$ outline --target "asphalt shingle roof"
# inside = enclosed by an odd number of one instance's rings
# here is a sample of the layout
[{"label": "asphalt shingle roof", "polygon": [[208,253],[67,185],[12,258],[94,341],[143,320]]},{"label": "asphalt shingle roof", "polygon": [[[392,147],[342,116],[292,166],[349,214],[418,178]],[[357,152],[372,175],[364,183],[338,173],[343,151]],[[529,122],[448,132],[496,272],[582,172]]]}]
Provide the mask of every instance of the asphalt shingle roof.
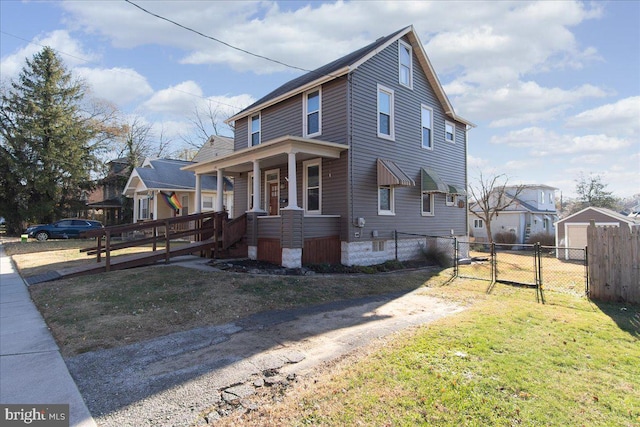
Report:
[{"label": "asphalt shingle roof", "polygon": [[406,27],[386,36],[380,38],[374,42],[364,47],[335,60],[288,82],[279,87],[258,100],[235,115],[237,116],[241,115],[245,112],[250,110],[259,105],[269,101],[296,89],[314,81],[320,77],[329,75],[347,66],[354,64],[379,47],[383,45],[407,28]]},{"label": "asphalt shingle roof", "polygon": [[[172,190],[195,190],[195,174],[190,171],[184,171],[180,168],[194,163],[193,162],[170,159],[158,159],[149,161],[154,168],[144,167],[134,168],[147,188],[158,188]],[[203,175],[201,179],[201,188],[204,190],[217,190],[217,176]],[[225,177],[225,187],[228,191],[233,188],[232,182]]]}]

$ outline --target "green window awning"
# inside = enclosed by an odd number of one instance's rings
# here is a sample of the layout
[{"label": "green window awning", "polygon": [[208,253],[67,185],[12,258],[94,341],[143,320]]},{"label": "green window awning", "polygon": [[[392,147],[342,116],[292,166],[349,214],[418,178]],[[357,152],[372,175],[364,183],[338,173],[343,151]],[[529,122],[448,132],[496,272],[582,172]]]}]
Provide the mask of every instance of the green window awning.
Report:
[{"label": "green window awning", "polygon": [[449,189],[449,194],[459,195],[460,196],[464,196],[466,195],[466,191],[460,187],[456,187],[452,185],[448,185]]},{"label": "green window awning", "polygon": [[444,182],[433,169],[426,167],[421,168],[421,176],[422,188],[421,186],[423,192],[432,192],[449,193],[449,185]]},{"label": "green window awning", "polygon": [[415,186],[415,181],[407,174],[393,161],[384,159],[377,159],[377,180],[378,186]]}]

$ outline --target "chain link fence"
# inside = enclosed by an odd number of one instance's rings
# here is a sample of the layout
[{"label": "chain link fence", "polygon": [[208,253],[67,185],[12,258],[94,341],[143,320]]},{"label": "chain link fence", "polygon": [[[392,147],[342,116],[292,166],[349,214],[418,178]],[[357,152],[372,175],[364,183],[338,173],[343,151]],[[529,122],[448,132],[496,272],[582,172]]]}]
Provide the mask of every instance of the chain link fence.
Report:
[{"label": "chain link fence", "polygon": [[586,248],[565,248],[546,246],[535,244],[496,244],[459,242],[456,246],[463,248],[467,245],[468,257],[456,256],[456,276],[460,277],[486,281],[535,288],[538,301],[544,302],[544,289],[582,295],[588,294],[588,276]]}]

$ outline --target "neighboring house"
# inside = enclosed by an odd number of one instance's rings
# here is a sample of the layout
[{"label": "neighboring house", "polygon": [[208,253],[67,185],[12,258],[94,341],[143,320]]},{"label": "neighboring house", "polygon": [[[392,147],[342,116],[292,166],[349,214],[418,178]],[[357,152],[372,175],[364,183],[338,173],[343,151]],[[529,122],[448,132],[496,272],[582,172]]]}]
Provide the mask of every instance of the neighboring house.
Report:
[{"label": "neighboring house", "polygon": [[206,162],[199,162],[184,168],[202,179],[209,174],[234,177],[234,205],[237,213],[246,212],[248,254],[250,258],[271,261],[290,268],[312,263],[373,264],[396,258],[394,231],[416,234],[399,234],[398,256],[401,260],[418,257],[425,239],[416,235],[467,237],[467,214],[465,192],[467,177],[466,158],[468,129],[474,125],[455,113],[412,26],[398,31],[281,86],[229,119],[235,127],[234,152]]},{"label": "neighboring house", "polygon": [[[520,244],[529,243],[529,237],[536,234],[547,234],[553,236],[555,232],[555,223],[558,219],[555,203],[555,192],[557,188],[545,185],[524,185],[517,198],[512,196],[517,193],[517,186],[507,186],[504,190],[508,199],[514,203],[506,209],[498,213],[491,223],[491,228],[494,238],[497,233],[510,232],[516,235],[516,243]],[[470,233],[477,241],[484,242],[488,241],[485,220],[478,217],[474,212],[481,212],[477,204],[470,202],[469,227]]]},{"label": "neighboring house", "polygon": [[203,145],[191,161],[194,162],[205,162],[211,160],[216,157],[229,154],[233,152],[234,144],[233,138],[216,135],[212,135]]},{"label": "neighboring house", "polygon": [[587,228],[591,221],[594,221],[596,226],[622,226],[626,224],[629,226],[640,226],[640,218],[629,217],[609,209],[597,207],[588,207],[561,220],[556,223],[556,245],[565,250],[558,250],[557,254],[558,258],[569,259],[584,259],[584,253],[583,249],[587,246]]},{"label": "neighboring house", "polygon": [[94,212],[101,212],[96,215],[91,215],[91,219],[98,219],[106,226],[122,224],[130,215],[123,211],[123,197],[122,192],[123,184],[127,181],[129,164],[127,158],[120,158],[108,162],[109,170],[106,177],[102,179],[98,182],[98,188],[90,195],[86,207]]},{"label": "neighboring house", "polygon": [[[182,168],[192,164],[192,162],[169,159],[150,159],[146,158],[141,167],[134,168],[124,188],[123,195],[133,199],[133,222],[156,219],[161,219],[198,212],[210,211],[214,209],[214,202],[217,196],[217,177],[209,176],[203,177],[201,181],[201,193],[200,204],[196,207],[196,182],[195,175],[191,172],[182,170]],[[232,217],[233,207],[233,186],[231,182],[225,179],[222,186],[223,199],[226,203],[224,207]],[[165,196],[170,197],[174,192],[181,207],[178,211],[166,200]]]}]

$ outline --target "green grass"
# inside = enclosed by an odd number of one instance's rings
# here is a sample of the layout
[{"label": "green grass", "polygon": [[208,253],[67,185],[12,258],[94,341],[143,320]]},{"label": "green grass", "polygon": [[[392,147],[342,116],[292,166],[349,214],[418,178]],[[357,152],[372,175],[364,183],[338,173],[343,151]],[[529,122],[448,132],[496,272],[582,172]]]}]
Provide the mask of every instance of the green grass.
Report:
[{"label": "green grass", "polygon": [[[340,369],[284,407],[273,410],[283,425],[452,426],[640,426],[640,307],[617,304],[594,304],[571,295],[553,295],[554,304],[536,304],[530,297],[530,291],[498,286],[491,296],[479,298],[474,306],[463,312],[404,335],[382,349],[357,362],[349,359]],[[463,296],[482,290],[472,281],[456,281],[451,287],[434,289],[432,293],[456,298],[456,292]]]}]

